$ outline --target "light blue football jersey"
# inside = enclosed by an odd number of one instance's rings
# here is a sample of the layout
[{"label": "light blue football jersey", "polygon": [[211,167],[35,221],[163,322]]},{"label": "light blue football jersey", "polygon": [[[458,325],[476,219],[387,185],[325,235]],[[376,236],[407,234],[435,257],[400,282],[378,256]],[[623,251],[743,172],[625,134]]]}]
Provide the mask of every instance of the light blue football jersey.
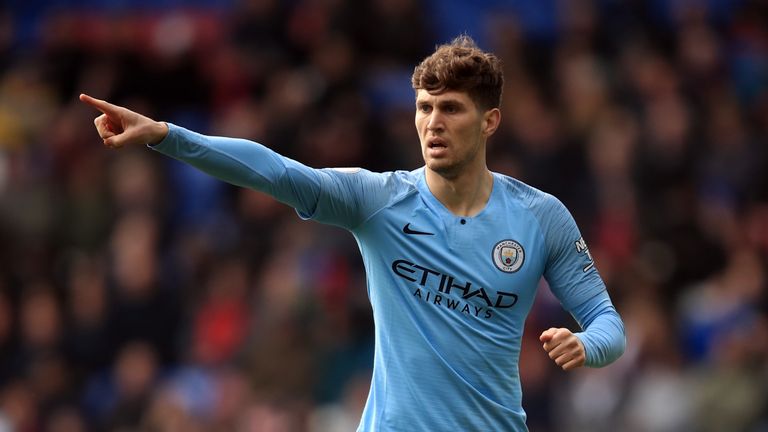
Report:
[{"label": "light blue football jersey", "polygon": [[518,366],[524,323],[543,276],[565,309],[571,312],[585,331],[578,334],[585,346],[588,366],[600,366],[615,360],[624,350],[624,329],[576,225],[568,210],[554,197],[507,176],[493,173],[493,188],[486,208],[472,218],[453,215],[434,197],[426,184],[424,170],[375,173],[361,169],[312,169],[247,140],[203,136],[170,124],[169,136],[153,149],[191,164],[230,183],[266,192],[295,208],[301,217],[345,228],[353,234],[361,252],[367,276],[367,288],[375,320],[375,354],[372,384],[358,431],[526,431]]}]

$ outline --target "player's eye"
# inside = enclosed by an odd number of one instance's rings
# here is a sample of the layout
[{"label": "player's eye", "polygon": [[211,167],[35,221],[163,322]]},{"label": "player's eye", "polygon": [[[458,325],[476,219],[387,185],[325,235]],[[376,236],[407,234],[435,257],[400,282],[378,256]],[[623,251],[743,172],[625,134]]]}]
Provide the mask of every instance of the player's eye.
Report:
[{"label": "player's eye", "polygon": [[454,114],[458,112],[459,110],[457,106],[453,105],[446,105],[443,110],[447,113],[452,114]]},{"label": "player's eye", "polygon": [[418,105],[418,110],[422,112],[423,113],[429,113],[431,110],[431,106],[430,106],[427,104],[422,104]]}]

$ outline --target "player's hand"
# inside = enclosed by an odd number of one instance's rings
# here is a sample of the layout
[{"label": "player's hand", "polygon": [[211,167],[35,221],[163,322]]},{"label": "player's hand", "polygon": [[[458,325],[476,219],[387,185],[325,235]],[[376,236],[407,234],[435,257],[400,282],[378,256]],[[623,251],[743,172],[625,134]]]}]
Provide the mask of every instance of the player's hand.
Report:
[{"label": "player's hand", "polygon": [[78,99],[103,113],[93,121],[98,133],[107,148],[117,148],[138,144],[142,145],[159,143],[168,134],[168,127],[165,123],[155,121],[147,117],[127,109],[87,95],[82,93]]},{"label": "player's hand", "polygon": [[586,360],[586,354],[585,349],[582,343],[570,330],[563,328],[550,328],[541,334],[539,338],[543,345],[543,347],[553,361],[564,370],[571,370],[583,366]]}]

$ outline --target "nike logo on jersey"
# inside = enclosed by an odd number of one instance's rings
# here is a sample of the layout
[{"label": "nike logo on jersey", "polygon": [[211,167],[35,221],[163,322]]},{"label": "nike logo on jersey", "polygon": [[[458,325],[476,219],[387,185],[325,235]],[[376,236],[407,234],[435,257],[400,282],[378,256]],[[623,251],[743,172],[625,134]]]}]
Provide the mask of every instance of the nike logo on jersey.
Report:
[{"label": "nike logo on jersey", "polygon": [[410,235],[434,235],[434,233],[427,232],[415,230],[410,228],[410,223],[408,223],[402,229],[403,233]]}]

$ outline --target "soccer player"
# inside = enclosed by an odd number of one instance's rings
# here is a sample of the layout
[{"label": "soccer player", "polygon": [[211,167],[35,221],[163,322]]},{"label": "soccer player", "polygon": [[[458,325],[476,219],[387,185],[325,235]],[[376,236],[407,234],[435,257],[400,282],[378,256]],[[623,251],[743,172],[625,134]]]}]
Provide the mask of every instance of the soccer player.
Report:
[{"label": "soccer player", "polygon": [[601,367],[621,356],[625,346],[624,328],[570,212],[554,197],[507,176],[489,171],[486,165],[486,142],[499,126],[503,77],[499,60],[493,54],[481,51],[469,37],[463,36],[439,48],[416,67],[411,81],[415,92],[415,124],[425,165],[417,170],[376,173],[361,169],[314,169],[280,155],[261,144],[241,139],[205,136],[171,124],[158,122],[119,106],[81,94],[81,100],[104,113],[95,119],[96,128],[105,145],[111,148],[148,144],[152,149],[188,163],[227,182],[265,192],[296,209],[300,217],[342,227],[355,235],[367,273],[367,287],[375,322],[375,351],[372,384],[358,431],[526,431],[518,365],[524,323],[542,277],[584,331],[573,333],[565,328],[550,328],[539,335],[544,349],[557,365],[568,371],[582,366]]}]

